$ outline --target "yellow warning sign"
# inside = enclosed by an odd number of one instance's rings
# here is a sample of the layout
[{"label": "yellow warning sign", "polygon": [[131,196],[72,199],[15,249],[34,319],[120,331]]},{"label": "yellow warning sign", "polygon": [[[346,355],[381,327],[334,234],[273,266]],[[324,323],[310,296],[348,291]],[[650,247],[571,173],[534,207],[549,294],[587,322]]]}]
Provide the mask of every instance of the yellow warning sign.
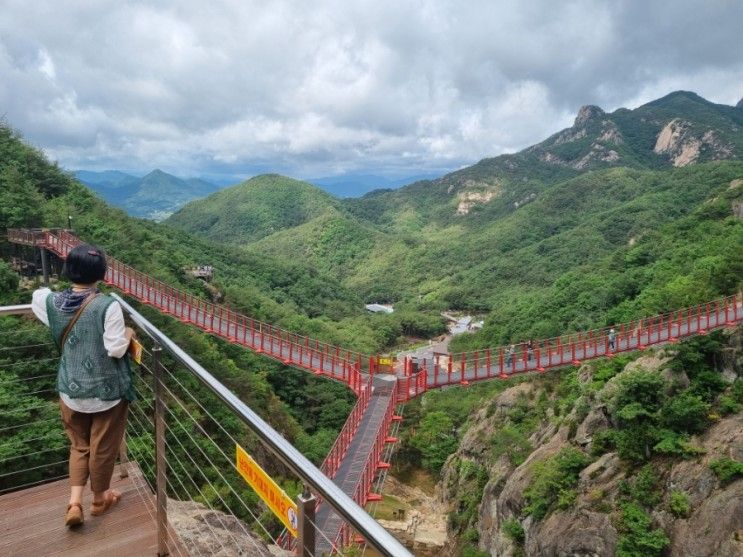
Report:
[{"label": "yellow warning sign", "polygon": [[297,506],[292,500],[256,462],[245,451],[242,447],[236,444],[236,467],[241,475],[272,511],[282,522],[293,536],[297,537]]},{"label": "yellow warning sign", "polygon": [[378,364],[381,365],[385,365],[392,366],[395,360],[391,357],[379,357],[378,360]]}]

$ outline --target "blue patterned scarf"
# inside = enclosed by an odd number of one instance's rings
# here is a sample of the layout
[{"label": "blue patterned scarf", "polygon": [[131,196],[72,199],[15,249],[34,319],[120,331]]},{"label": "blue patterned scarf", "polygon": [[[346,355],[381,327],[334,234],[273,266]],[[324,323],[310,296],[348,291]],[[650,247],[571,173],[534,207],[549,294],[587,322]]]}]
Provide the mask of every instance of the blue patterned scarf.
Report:
[{"label": "blue patterned scarf", "polygon": [[55,293],[53,299],[54,307],[61,312],[70,313],[76,312],[88,296],[100,292],[100,290],[96,288],[91,288],[78,292],[74,292],[70,287],[58,293]]}]

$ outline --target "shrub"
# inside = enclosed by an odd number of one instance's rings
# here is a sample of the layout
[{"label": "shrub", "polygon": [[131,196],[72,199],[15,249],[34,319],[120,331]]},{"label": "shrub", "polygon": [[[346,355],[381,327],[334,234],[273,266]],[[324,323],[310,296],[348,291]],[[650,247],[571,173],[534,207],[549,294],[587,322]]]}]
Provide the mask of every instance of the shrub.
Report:
[{"label": "shrub", "polygon": [[660,557],[664,548],[671,542],[662,529],[651,529],[652,521],[649,515],[637,503],[629,502],[621,505],[621,513],[618,526],[620,533],[616,556],[621,557]]},{"label": "shrub", "polygon": [[527,505],[524,509],[525,515],[531,515],[538,520],[544,518],[554,507],[565,508],[573,503],[576,495],[572,488],[577,484],[579,472],[592,460],[582,452],[572,447],[563,449],[555,455],[541,462],[536,463],[533,468],[533,477],[524,494]]},{"label": "shrub", "polygon": [[591,455],[597,457],[602,455],[614,449],[615,447],[615,430],[611,429],[597,431],[592,438]]},{"label": "shrub", "polygon": [[451,418],[444,412],[436,411],[428,414],[421,421],[419,427],[410,438],[410,445],[421,452],[422,458],[422,465],[424,469],[438,474],[449,455],[456,451],[457,441]]},{"label": "shrub", "polygon": [[702,431],[707,423],[707,415],[709,411],[710,405],[703,401],[701,397],[687,391],[682,393],[666,402],[661,411],[661,415],[665,425],[674,430],[680,432],[696,433]]},{"label": "shrub", "polygon": [[699,372],[693,377],[689,390],[693,393],[698,395],[704,400],[711,403],[716,397],[720,393],[726,388],[726,384],[720,373],[709,369],[706,369]]},{"label": "shrub", "polygon": [[743,404],[743,378],[737,378],[732,385],[731,390],[731,395],[734,400],[739,403]]},{"label": "shrub", "polygon": [[[617,416],[624,420],[631,420],[641,414],[652,414],[660,408],[665,398],[665,392],[666,382],[659,374],[643,371],[639,371],[622,376],[619,381],[619,388],[613,400],[613,407]],[[623,418],[620,414],[626,406],[630,406],[634,409]]]},{"label": "shrub", "polygon": [[720,458],[710,462],[710,468],[715,473],[722,484],[726,484],[740,477],[743,477],[743,462],[738,461],[727,457]]},{"label": "shrub", "polygon": [[525,533],[523,528],[520,522],[516,519],[507,519],[502,524],[501,529],[505,535],[515,542],[519,544],[523,543],[525,539]]},{"label": "shrub", "polygon": [[484,551],[478,549],[469,544],[462,548],[462,557],[489,557],[490,554]]},{"label": "shrub", "polygon": [[669,505],[669,509],[676,517],[685,518],[689,516],[691,512],[691,504],[688,495],[682,491],[674,490],[670,493]]},{"label": "shrub", "polygon": [[527,438],[526,435],[513,426],[509,425],[505,425],[494,433],[491,441],[492,445],[491,449],[493,458],[497,459],[506,454],[512,465],[517,466],[523,463],[526,458],[532,451],[532,447]]},{"label": "shrub", "polygon": [[683,457],[691,457],[706,453],[704,449],[691,443],[687,435],[668,430],[659,430],[657,436],[658,442],[654,445],[653,450],[659,453],[664,454],[676,455]]},{"label": "shrub", "polygon": [[720,397],[719,404],[719,411],[721,415],[728,415],[738,413],[743,407],[740,403],[736,401],[733,396],[724,395]]},{"label": "shrub", "polygon": [[635,502],[650,508],[654,507],[661,500],[661,494],[658,488],[658,478],[650,464],[647,464],[634,476],[630,479],[622,482],[620,485],[620,492]]}]

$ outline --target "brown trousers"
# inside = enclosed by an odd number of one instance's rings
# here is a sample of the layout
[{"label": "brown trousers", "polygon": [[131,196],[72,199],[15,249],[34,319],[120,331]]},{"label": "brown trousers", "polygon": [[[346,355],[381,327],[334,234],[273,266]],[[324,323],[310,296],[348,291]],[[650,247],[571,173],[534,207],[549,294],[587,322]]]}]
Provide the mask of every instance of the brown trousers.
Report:
[{"label": "brown trousers", "polygon": [[71,442],[69,465],[70,486],[85,486],[89,476],[93,492],[102,492],[109,489],[115,462],[125,431],[129,403],[125,399],[107,411],[95,413],[83,413],[72,410],[60,400],[61,417],[67,435]]}]

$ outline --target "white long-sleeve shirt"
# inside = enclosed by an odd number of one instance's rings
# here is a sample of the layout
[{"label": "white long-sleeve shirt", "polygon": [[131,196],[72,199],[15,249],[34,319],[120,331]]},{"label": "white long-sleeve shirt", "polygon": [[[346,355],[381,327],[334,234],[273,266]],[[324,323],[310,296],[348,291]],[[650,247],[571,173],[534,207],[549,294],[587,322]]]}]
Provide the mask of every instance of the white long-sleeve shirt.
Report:
[{"label": "white long-sleeve shirt", "polygon": [[[104,319],[103,343],[110,357],[119,358],[125,354],[129,345],[129,341],[126,336],[123,312],[119,303],[115,301],[108,306]],[[102,412],[114,407],[119,403],[121,399],[111,401],[98,398],[71,398],[64,393],[60,393],[60,397],[66,406],[76,411],[86,413]],[[32,303],[32,310],[36,317],[47,326],[49,325],[46,303],[47,298],[52,291],[48,288],[43,288],[33,292]]]}]

